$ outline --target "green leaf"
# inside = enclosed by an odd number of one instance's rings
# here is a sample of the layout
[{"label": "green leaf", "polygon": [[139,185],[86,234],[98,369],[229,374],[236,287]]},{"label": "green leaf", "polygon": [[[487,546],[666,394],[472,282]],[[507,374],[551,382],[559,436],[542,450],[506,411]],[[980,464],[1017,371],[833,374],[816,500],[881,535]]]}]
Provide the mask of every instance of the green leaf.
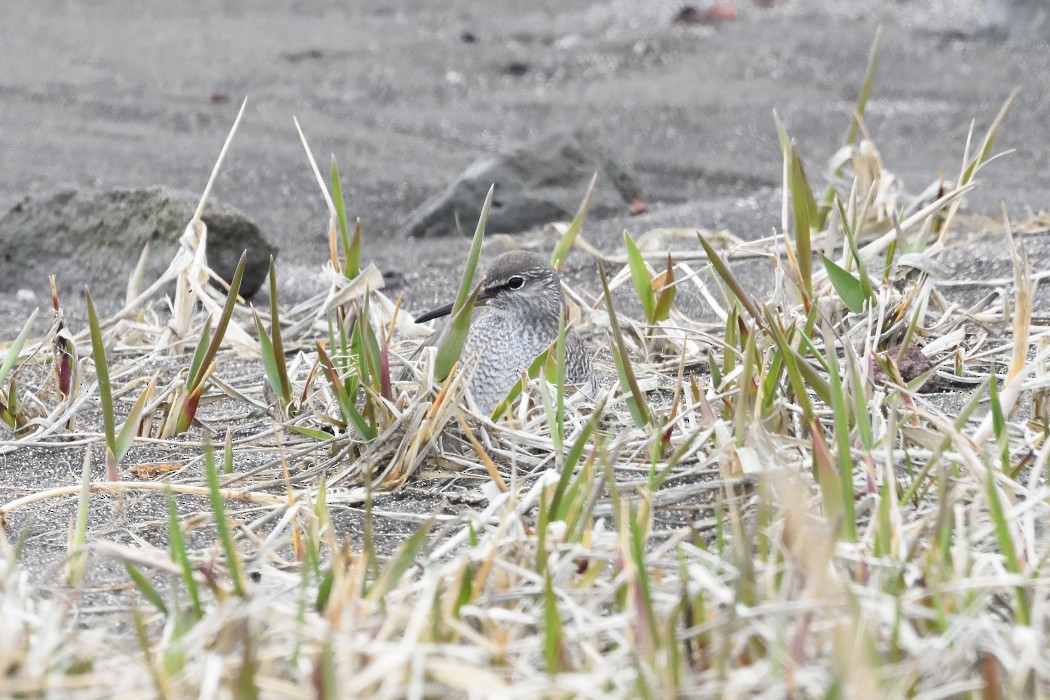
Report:
[{"label": "green leaf", "polygon": [[548,674],[556,674],[562,669],[560,660],[563,641],[563,634],[561,618],[557,608],[557,599],[554,593],[552,577],[549,571],[544,574],[544,660]]},{"label": "green leaf", "polygon": [[[271,321],[271,346],[272,350],[271,354],[275,367],[278,385],[274,387],[275,393],[283,399],[286,405],[292,403],[292,390],[290,381],[288,376],[279,317],[278,304],[277,277],[274,258],[271,254],[269,264],[270,317]],[[260,333],[260,338],[264,334]]]},{"label": "green leaf", "polygon": [[560,271],[565,259],[573,246],[587,214],[597,178],[597,172],[592,177],[585,195],[571,223],[557,245],[551,257],[551,264],[554,269]]},{"label": "green leaf", "polygon": [[336,397],[344,421],[348,424],[352,424],[365,441],[374,440],[376,435],[375,428],[368,423],[354,405],[353,398],[347,391],[345,386],[335,369],[330,358],[322,345],[321,341],[317,341],[316,345],[318,356],[330,385]]},{"label": "green leaf", "polygon": [[760,327],[764,327],[764,321],[758,307],[735,277],[729,267],[713,248],[703,235],[697,232],[698,238],[709,261],[717,274],[729,288],[739,302]]},{"label": "green leaf", "polygon": [[864,293],[861,282],[822,253],[817,252],[823,263],[829,279],[842,300],[853,313],[861,313],[868,298]]},{"label": "green leaf", "polygon": [[201,371],[204,358],[211,340],[211,322],[212,318],[210,314],[205,321],[201,335],[195,348],[187,374],[186,386],[187,390],[191,384],[195,383],[195,379]]},{"label": "green leaf", "polygon": [[331,161],[331,191],[333,203],[336,209],[344,257],[343,264],[343,274],[348,279],[354,279],[360,274],[360,251],[361,247],[360,220],[356,223],[353,243],[349,239],[347,218],[339,173],[334,155]]},{"label": "green leaf", "polygon": [[612,347],[615,365],[620,382],[621,391],[626,395],[626,401],[636,425],[640,427],[653,423],[653,419],[646,402],[645,395],[640,389],[632,367],[627,349],[620,328],[609,288],[608,281],[603,264],[599,261],[599,273],[603,288],[613,339]]},{"label": "green leaf", "polygon": [[0,364],[0,383],[2,383],[18,358],[27,339],[33,323],[38,313],[39,309],[34,310],[13,343],[9,348],[2,364]]},{"label": "green leaf", "polygon": [[235,594],[240,597],[244,597],[247,592],[245,587],[240,558],[229,524],[226,513],[213,452],[210,444],[206,444],[204,451],[204,464],[212,512],[219,538],[225,557],[230,577],[233,584]]},{"label": "green leaf", "polygon": [[848,222],[848,218],[840,200],[836,199],[844,232],[844,237],[851,251],[852,257],[856,264],[862,293],[868,298],[875,299],[875,294],[864,261],[859,252],[856,240],[856,234]]},{"label": "green leaf", "polygon": [[668,319],[676,297],[677,287],[675,281],[673,264],[670,252],[668,252],[666,269],[653,279],[653,289],[656,296],[656,304],[653,322],[664,321]]},{"label": "green leaf", "polygon": [[153,375],[145,388],[132,407],[116,438],[113,448],[114,455],[118,461],[122,459],[137,435],[143,410],[152,396],[157,376]]},{"label": "green leaf", "polygon": [[168,515],[169,545],[173,560],[179,565],[182,575],[182,582],[185,586],[190,597],[195,618],[199,620],[203,615],[197,583],[193,575],[194,569],[189,557],[182,533],[177,509],[173,493],[169,487],[166,492],[167,511]]},{"label": "green leaf", "polygon": [[188,393],[192,394],[198,388],[208,373],[208,369],[217,353],[233,313],[236,306],[239,290],[243,277],[246,261],[246,250],[241,255],[233,277],[224,307],[217,324],[212,338],[198,366],[199,373],[189,376],[186,386]]},{"label": "green leaf", "polygon": [[284,426],[287,428],[300,434],[318,441],[326,441],[332,439],[333,435],[322,430],[292,424]]},{"label": "green leaf", "polygon": [[433,519],[427,521],[400,546],[369,590],[366,598],[373,603],[378,603],[391,590],[414,563],[416,558],[426,541],[426,537],[433,522]]},{"label": "green leaf", "polygon": [[841,536],[848,542],[854,542],[856,538],[856,527],[854,505],[854,487],[852,474],[853,462],[850,446],[850,421],[852,406],[844,392],[836,348],[844,343],[834,336],[828,325],[822,324],[824,331],[824,342],[827,362],[829,366],[830,404],[833,414],[835,432],[837,460],[840,483],[843,512]]},{"label": "green leaf", "polygon": [[[869,54],[869,58],[864,78],[858,96],[851,121],[843,142],[843,146],[849,146],[854,144],[860,131],[861,122],[872,90],[881,51],[881,25],[876,31]],[[833,185],[829,184],[822,199],[817,215],[815,229],[819,231],[825,229],[826,219],[831,210],[831,205],[835,196],[835,190]],[[841,167],[833,173],[832,180],[841,173]]]},{"label": "green leaf", "polygon": [[474,304],[481,289],[480,285],[472,287],[477,268],[480,252],[494,191],[494,184],[489,190],[482,208],[450,318],[439,343],[435,365],[435,379],[440,382],[447,378],[458,361],[467,338]]},{"label": "green leaf", "polygon": [[223,474],[228,475],[233,473],[234,459],[233,455],[232,434],[232,429],[228,427],[225,437],[223,455]]},{"label": "green leaf", "polygon": [[494,193],[494,184],[489,189],[482,207],[461,280],[453,307],[453,314],[463,307],[471,293],[473,282],[475,277],[482,244]]},{"label": "green leaf", "polygon": [[656,301],[652,286],[652,282],[643,257],[636,245],[626,230],[623,235],[626,247],[628,262],[633,283],[645,313],[647,322],[651,324],[655,322]]},{"label": "green leaf", "polygon": [[270,339],[267,335],[257,311],[253,305],[252,310],[253,318],[255,322],[261,351],[264,370],[268,383],[276,396],[282,397],[282,388],[277,365],[276,354],[272,343]]},{"label": "green leaf", "polygon": [[469,335],[470,323],[474,304],[481,290],[480,283],[469,295],[467,303],[452,314],[443,333],[438,347],[435,365],[435,379],[440,382],[446,379],[459,360]]},{"label": "green leaf", "polygon": [[1009,96],[990,126],[984,138],[980,152],[976,155],[966,167],[958,185],[963,186],[969,183],[977,171],[988,159],[1002,125],[1010,112],[1014,103],[1019,95],[1020,89],[1014,89]]},{"label": "green leaf", "polygon": [[85,290],[93,357],[96,369],[106,443],[107,447],[115,454],[115,423],[112,393],[103,339],[93,301],[89,291]]},{"label": "green leaf", "polygon": [[168,616],[168,608],[165,604],[161,596],[145,575],[129,562],[125,562],[125,568],[129,576],[144,598],[149,602],[164,616]]},{"label": "green leaf", "polygon": [[86,569],[88,553],[85,548],[87,526],[90,506],[92,449],[88,444],[82,464],[81,486],[71,550],[74,550],[68,564],[68,583],[72,586],[77,586],[82,582]]}]

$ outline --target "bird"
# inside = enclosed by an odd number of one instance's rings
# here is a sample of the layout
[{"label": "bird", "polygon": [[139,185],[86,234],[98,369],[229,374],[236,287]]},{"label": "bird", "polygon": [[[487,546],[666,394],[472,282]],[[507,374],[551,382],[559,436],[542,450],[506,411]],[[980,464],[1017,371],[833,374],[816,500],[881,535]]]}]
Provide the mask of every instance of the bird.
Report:
[{"label": "bird", "polygon": [[[466,341],[461,355],[471,376],[468,387],[476,406],[486,414],[491,414],[535,359],[555,341],[559,332],[560,314],[565,305],[559,274],[542,255],[527,251],[511,251],[498,256],[484,274]],[[569,328],[565,340],[565,382],[570,385],[585,385],[592,381],[591,358],[578,334]],[[449,315],[454,304],[447,304],[416,317],[415,322],[420,323]],[[435,344],[441,335],[438,331],[425,344]]]}]

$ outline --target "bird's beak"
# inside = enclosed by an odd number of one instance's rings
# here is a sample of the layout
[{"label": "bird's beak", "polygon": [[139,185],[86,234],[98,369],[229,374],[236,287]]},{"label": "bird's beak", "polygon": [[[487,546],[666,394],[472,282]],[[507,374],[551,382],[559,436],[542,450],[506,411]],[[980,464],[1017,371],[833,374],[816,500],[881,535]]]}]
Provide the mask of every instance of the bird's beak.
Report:
[{"label": "bird's beak", "polygon": [[453,309],[454,303],[449,303],[426,312],[415,318],[415,323],[419,324],[449,315]]},{"label": "bird's beak", "polygon": [[[414,322],[418,324],[446,316],[452,312],[454,304],[449,303],[424,313],[416,318]],[[477,307],[486,305],[487,300],[495,296],[497,290],[483,287],[477,296],[473,306]]]}]

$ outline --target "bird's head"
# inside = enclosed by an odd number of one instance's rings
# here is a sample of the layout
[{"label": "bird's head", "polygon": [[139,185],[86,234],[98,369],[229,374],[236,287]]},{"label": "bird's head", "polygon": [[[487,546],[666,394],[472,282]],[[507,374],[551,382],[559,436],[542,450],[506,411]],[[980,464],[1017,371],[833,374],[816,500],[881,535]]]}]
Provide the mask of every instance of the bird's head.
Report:
[{"label": "bird's head", "polygon": [[[523,251],[511,251],[498,257],[487,270],[481,282],[481,289],[476,300],[476,306],[487,306],[504,313],[524,314],[535,318],[537,322],[553,319],[556,323],[563,301],[559,276],[544,256],[533,252]],[[452,304],[448,304],[423,314],[415,322],[420,323],[447,315],[452,311]]]}]

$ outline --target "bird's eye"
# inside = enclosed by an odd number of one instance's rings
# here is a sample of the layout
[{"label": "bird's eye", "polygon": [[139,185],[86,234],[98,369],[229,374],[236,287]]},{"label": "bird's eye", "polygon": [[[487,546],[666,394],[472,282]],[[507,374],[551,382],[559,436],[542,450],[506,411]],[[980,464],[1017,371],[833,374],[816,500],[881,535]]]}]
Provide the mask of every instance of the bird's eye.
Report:
[{"label": "bird's eye", "polygon": [[525,282],[524,278],[520,276],[513,276],[508,279],[507,284],[508,288],[512,290],[516,290],[520,289],[524,286]]}]

